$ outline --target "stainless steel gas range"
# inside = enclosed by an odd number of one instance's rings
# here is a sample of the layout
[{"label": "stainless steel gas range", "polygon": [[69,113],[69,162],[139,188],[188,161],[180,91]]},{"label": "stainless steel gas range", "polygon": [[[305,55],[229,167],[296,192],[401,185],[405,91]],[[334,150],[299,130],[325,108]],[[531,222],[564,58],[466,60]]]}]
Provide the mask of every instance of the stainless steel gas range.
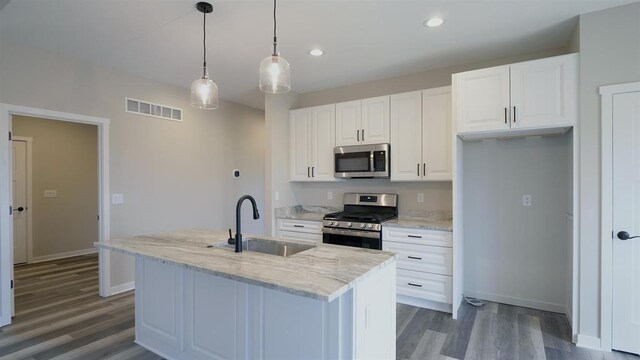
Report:
[{"label": "stainless steel gas range", "polygon": [[382,250],[382,222],[397,218],[398,212],[398,194],[360,193],[344,193],[344,207],[343,211],[325,215],[323,219],[323,243],[375,249]]}]

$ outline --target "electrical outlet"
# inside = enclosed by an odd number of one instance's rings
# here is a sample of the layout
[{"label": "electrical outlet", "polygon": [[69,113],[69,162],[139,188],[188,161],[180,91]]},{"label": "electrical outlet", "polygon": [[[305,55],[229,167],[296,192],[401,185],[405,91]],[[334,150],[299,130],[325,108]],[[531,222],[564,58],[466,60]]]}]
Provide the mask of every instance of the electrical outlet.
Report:
[{"label": "electrical outlet", "polygon": [[523,195],[523,206],[528,207],[532,205],[532,199],[531,195],[530,195],[526,194],[528,195]]},{"label": "electrical outlet", "polygon": [[328,191],[327,194],[327,198],[328,200],[332,200],[333,198],[333,193],[332,191]]},{"label": "electrical outlet", "polygon": [[124,202],[124,198],[123,194],[112,194],[112,204],[117,205],[123,204]]},{"label": "electrical outlet", "polygon": [[275,191],[274,195],[274,199],[275,201],[279,201],[280,198],[279,191]]},{"label": "electrical outlet", "polygon": [[57,196],[57,190],[44,190],[44,197],[47,198],[56,198]]},{"label": "electrical outlet", "polygon": [[423,203],[424,201],[424,193],[418,193],[417,196],[417,202],[419,203]]}]

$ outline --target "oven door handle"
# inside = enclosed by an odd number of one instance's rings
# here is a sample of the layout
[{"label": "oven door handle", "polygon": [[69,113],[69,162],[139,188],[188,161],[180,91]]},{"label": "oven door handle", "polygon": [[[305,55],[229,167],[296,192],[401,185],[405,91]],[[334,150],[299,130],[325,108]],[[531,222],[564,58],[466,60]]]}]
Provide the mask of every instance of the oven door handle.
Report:
[{"label": "oven door handle", "polygon": [[376,239],[380,239],[380,232],[374,231],[369,231],[349,230],[345,230],[333,228],[323,227],[323,233],[330,234],[350,236]]}]

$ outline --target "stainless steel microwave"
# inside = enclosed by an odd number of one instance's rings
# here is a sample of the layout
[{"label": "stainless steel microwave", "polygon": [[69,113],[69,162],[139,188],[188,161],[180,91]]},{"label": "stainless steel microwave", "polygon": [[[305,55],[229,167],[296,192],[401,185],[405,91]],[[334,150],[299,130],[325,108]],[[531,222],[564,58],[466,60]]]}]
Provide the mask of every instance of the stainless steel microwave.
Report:
[{"label": "stainless steel microwave", "polygon": [[390,156],[390,144],[373,144],[371,145],[359,145],[335,147],[334,151],[335,171],[335,177],[340,178],[390,178],[390,166],[389,162]]}]

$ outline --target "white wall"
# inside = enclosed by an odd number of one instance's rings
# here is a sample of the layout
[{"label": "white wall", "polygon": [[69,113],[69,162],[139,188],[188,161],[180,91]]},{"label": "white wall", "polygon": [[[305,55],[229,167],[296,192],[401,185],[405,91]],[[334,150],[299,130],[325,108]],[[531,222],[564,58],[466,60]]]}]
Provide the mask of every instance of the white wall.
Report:
[{"label": "white wall", "polygon": [[[275,220],[273,214],[274,208],[298,205],[299,201],[296,197],[299,188],[298,184],[288,182],[289,172],[288,168],[289,160],[289,111],[297,100],[298,94],[294,92],[283,94],[265,94],[265,115],[266,137],[265,155],[266,159],[266,175],[265,188],[267,207],[265,212],[267,233],[275,236]],[[278,200],[274,197],[278,192]]]},{"label": "white wall", "polygon": [[[219,110],[205,111],[189,108],[189,90],[114,71],[79,60],[2,41],[0,36],[0,102],[79,114],[110,118],[110,183],[112,193],[124,193],[124,204],[111,206],[111,236],[116,238],[149,233],[155,233],[189,227],[228,228],[235,226],[235,202],[239,193],[249,193],[255,196],[260,209],[264,209],[264,115],[262,111],[222,100]],[[183,108],[183,123],[124,113],[124,96],[141,99]],[[124,255],[114,254],[111,265],[111,287],[133,281],[133,261]],[[244,222],[247,232],[263,232],[263,222],[252,221],[247,211]],[[243,170],[243,178],[233,181],[231,174],[233,168]],[[198,68],[194,67],[194,79],[198,76]]]},{"label": "white wall", "polygon": [[[567,199],[571,189],[571,175],[567,160],[571,144],[569,133],[562,136],[471,142],[464,143],[464,203],[463,208],[465,241],[464,258],[464,294],[499,301],[534,307],[564,312],[567,299]],[[532,195],[532,207],[523,207],[524,194]]]},{"label": "white wall", "polygon": [[640,2],[632,4],[582,15],[580,19],[579,32],[580,66],[580,175],[581,182],[580,197],[580,230],[579,331],[581,335],[600,338],[600,225],[600,172],[601,168],[600,153],[600,142],[601,130],[599,86],[636,81],[640,81]]}]

